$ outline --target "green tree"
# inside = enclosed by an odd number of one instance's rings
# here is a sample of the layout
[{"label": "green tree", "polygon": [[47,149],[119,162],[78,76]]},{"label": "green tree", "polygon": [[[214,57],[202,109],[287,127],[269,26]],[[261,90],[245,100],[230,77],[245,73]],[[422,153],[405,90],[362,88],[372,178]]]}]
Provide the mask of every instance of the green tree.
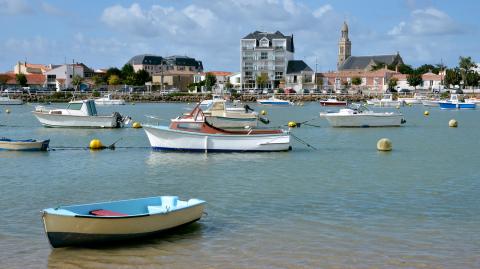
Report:
[{"label": "green tree", "polygon": [[227,81],[225,85],[226,89],[232,89],[233,88],[233,84],[231,83],[229,82],[231,81]]},{"label": "green tree", "polygon": [[375,62],[373,66],[372,64],[371,70],[374,71],[379,70],[385,68],[386,64],[382,62]]},{"label": "green tree", "polygon": [[477,73],[473,71],[471,71],[467,73],[466,78],[466,84],[470,86],[475,86],[473,87],[479,86],[480,75]]},{"label": "green tree", "polygon": [[361,85],[362,81],[360,77],[353,77],[351,81],[353,85],[357,86],[360,85]]},{"label": "green tree", "polygon": [[261,75],[257,77],[256,78],[256,82],[258,86],[258,87],[263,88],[268,82],[268,77],[267,73],[261,73]]},{"label": "green tree", "polygon": [[460,72],[464,85],[464,87],[469,86],[473,86],[468,83],[467,77],[470,72],[473,72],[473,68],[477,67],[477,66],[473,61],[471,57],[464,57],[460,56],[459,59],[459,64]]},{"label": "green tree", "polygon": [[390,78],[388,82],[388,89],[392,90],[393,89],[397,86],[398,80],[397,78]]},{"label": "green tree", "polygon": [[447,69],[446,72],[444,79],[444,83],[448,88],[452,85],[459,85],[462,79],[461,77],[459,68],[454,68],[456,69]]},{"label": "green tree", "polygon": [[104,79],[100,76],[98,75],[94,75],[92,78],[92,80],[95,86],[99,86],[105,83]]},{"label": "green tree", "polygon": [[135,73],[133,66],[130,64],[128,63],[124,65],[121,70],[121,77],[122,79],[126,79],[130,76],[132,76],[133,77]]},{"label": "green tree", "polygon": [[119,76],[117,75],[113,75],[109,76],[108,80],[108,84],[110,85],[114,85],[115,86],[120,84],[121,82],[121,80]]},{"label": "green tree", "polygon": [[211,73],[207,73],[205,77],[205,85],[208,91],[211,91],[212,87],[215,85],[217,80],[216,79],[215,75]]},{"label": "green tree", "polygon": [[23,87],[27,86],[27,84],[28,82],[26,77],[25,74],[21,73],[20,74],[16,74],[16,80],[19,85]]},{"label": "green tree", "polygon": [[79,85],[83,82],[83,78],[82,77],[78,75],[74,75],[74,77],[72,79],[72,83],[74,86],[76,91],[77,90],[78,90]]},{"label": "green tree", "polygon": [[120,71],[119,69],[115,67],[112,67],[107,70],[105,76],[107,84],[109,79],[112,75],[115,75],[120,79],[122,75],[121,69]]},{"label": "green tree", "polygon": [[417,86],[423,83],[422,75],[417,73],[414,73],[407,75],[407,81],[409,85],[414,87],[416,91],[416,88]]},{"label": "green tree", "polygon": [[410,74],[414,73],[414,72],[413,68],[409,65],[403,64],[401,64],[397,66],[398,70],[401,74]]},{"label": "green tree", "polygon": [[438,67],[431,64],[424,64],[422,65],[416,69],[416,72],[420,74],[424,74],[430,72],[437,74],[439,73],[439,69]]},{"label": "green tree", "polygon": [[136,72],[134,78],[135,76],[135,85],[141,86],[142,85],[146,85],[144,84],[152,80],[151,76],[150,75],[146,70],[142,69],[141,69]]}]

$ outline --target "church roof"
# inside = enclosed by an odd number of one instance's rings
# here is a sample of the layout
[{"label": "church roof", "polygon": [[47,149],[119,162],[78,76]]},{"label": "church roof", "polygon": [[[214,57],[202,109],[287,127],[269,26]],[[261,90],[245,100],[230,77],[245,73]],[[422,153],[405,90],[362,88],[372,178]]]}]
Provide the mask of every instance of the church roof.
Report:
[{"label": "church roof", "polygon": [[288,62],[287,69],[287,74],[297,73],[301,73],[303,71],[309,72],[313,72],[313,70],[302,60],[291,60]]},{"label": "church roof", "polygon": [[256,31],[252,33],[250,33],[243,38],[244,39],[254,39],[257,41],[257,45],[260,40],[265,37],[266,38],[270,41],[270,47],[272,44],[272,39],[286,39],[287,41],[287,46],[286,50],[292,52],[294,52],[294,48],[293,35],[291,36],[286,36],[282,33],[279,31],[277,31],[273,33],[269,32],[264,32]]},{"label": "church roof", "polygon": [[393,54],[391,55],[387,55],[365,56],[351,56],[346,59],[338,68],[338,70],[366,69],[371,63],[383,63],[389,65],[393,63],[398,60],[398,56],[399,57],[401,62],[401,57],[397,54]]}]

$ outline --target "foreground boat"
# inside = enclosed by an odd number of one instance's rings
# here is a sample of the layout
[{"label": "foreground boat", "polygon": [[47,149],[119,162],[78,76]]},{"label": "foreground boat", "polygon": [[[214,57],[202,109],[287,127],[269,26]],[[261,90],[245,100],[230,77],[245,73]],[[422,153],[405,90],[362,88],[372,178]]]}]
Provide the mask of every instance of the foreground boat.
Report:
[{"label": "foreground boat", "polygon": [[66,206],[44,209],[42,217],[46,234],[50,243],[54,248],[78,245],[90,245],[153,235],[159,232],[197,221],[201,218],[204,210],[205,201],[197,199],[191,199],[187,201],[181,201],[175,196],[160,196],[154,197],[88,204]]},{"label": "foreground boat", "polygon": [[320,101],[320,105],[325,106],[345,106],[347,105],[347,101],[340,101],[335,97],[331,98],[326,99],[328,100],[322,100]]},{"label": "foreground boat", "polygon": [[123,117],[117,112],[115,112],[111,115],[98,115],[97,112],[94,100],[83,100],[79,101],[70,101],[66,109],[48,109],[43,106],[37,106],[34,112],[32,112],[42,125],[49,127],[72,127],[95,128],[120,128],[129,123],[131,118],[127,117]]},{"label": "foreground boat", "polygon": [[106,94],[108,95],[104,95],[104,97],[96,99],[95,100],[95,104],[98,105],[125,105],[125,100],[121,99],[112,99],[112,95],[110,94]]},{"label": "foreground boat", "polygon": [[50,140],[40,140],[40,141],[32,139],[22,140],[17,140],[5,138],[0,138],[0,150],[24,151],[46,151],[48,148]]},{"label": "foreground boat", "polygon": [[257,100],[258,103],[264,105],[294,105],[294,103],[290,101],[286,100],[279,99],[274,96],[271,97],[267,99],[261,99]]},{"label": "foreground boat", "polygon": [[397,100],[393,100],[392,94],[384,94],[383,98],[379,100],[377,99],[375,99],[367,100],[367,104],[381,107],[395,107],[403,105],[403,102]]},{"label": "foreground boat", "polygon": [[0,105],[22,105],[23,103],[22,99],[12,99],[8,96],[0,96]]},{"label": "foreground boat", "polygon": [[290,149],[290,136],[289,132],[284,130],[256,129],[232,130],[227,130],[215,127],[206,121],[202,111],[198,106],[189,114],[172,120],[170,126],[165,126],[143,125],[145,131],[151,145],[154,150],[175,150],[205,152],[255,152],[278,151],[286,151]]},{"label": "foreground boat", "polygon": [[449,101],[440,101],[439,104],[440,108],[443,109],[476,109],[476,103],[472,102],[463,102],[459,100],[457,95],[456,94],[452,94]]},{"label": "foreground boat", "polygon": [[399,113],[389,112],[374,112],[370,110],[364,106],[357,106],[359,107],[354,107],[343,109],[336,113],[320,113],[320,116],[326,118],[329,123],[332,127],[395,127],[400,125],[405,122],[403,115]]}]

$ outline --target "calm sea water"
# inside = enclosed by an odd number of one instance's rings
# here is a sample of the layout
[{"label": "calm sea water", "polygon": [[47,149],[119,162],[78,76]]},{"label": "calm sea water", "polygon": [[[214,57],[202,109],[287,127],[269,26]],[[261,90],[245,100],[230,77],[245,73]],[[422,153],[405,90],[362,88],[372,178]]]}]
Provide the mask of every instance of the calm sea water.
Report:
[{"label": "calm sea water", "polygon": [[[88,130],[43,128],[32,115],[33,105],[11,106],[12,114],[0,113],[0,136],[15,138],[51,138],[52,151],[41,153],[0,152],[0,268],[480,268],[480,111],[444,111],[430,107],[430,116],[424,117],[422,106],[400,108],[407,120],[406,126],[398,128],[372,128],[350,129],[330,128],[326,121],[318,119],[311,122],[321,128],[307,126],[294,130],[294,134],[318,148],[313,150],[294,142],[292,152],[251,154],[203,154],[152,152],[143,129]],[[102,248],[75,248],[51,249],[43,232],[40,209],[55,206],[151,196],[176,195],[186,199],[194,197],[206,200],[208,215],[198,222],[172,234],[138,243]],[[142,122],[149,121],[144,115],[154,115],[166,120],[186,111],[188,104],[132,104],[118,107],[99,108],[100,112],[118,111]],[[303,106],[283,108],[266,107],[272,126],[286,124],[289,120],[303,121],[317,117],[322,108],[317,103],[308,103]],[[100,138],[105,145],[121,138],[117,145],[123,148],[95,152],[83,149],[62,149],[66,147],[84,147],[94,138]],[[392,139],[394,151],[387,153],[376,152],[376,141],[384,136]],[[458,119],[459,128],[448,128],[450,118]]]}]

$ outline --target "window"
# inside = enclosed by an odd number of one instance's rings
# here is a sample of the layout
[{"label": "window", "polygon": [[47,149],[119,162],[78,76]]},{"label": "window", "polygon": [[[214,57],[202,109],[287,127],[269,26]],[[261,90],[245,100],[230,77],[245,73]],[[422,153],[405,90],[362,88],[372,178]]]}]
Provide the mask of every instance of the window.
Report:
[{"label": "window", "polygon": [[197,130],[201,129],[201,123],[178,123],[177,127],[180,129],[189,130]]},{"label": "window", "polygon": [[268,59],[268,53],[266,52],[261,52],[261,60],[264,60]]},{"label": "window", "polygon": [[263,37],[260,41],[260,47],[269,47],[269,41],[268,39],[264,37],[264,39]]},{"label": "window", "polygon": [[366,85],[367,83],[367,79],[368,78],[364,77],[362,79],[361,85]]},{"label": "window", "polygon": [[83,103],[70,103],[67,108],[67,109],[74,110],[81,110]]},{"label": "window", "polygon": [[282,79],[283,77],[283,72],[275,72],[275,79]]}]

